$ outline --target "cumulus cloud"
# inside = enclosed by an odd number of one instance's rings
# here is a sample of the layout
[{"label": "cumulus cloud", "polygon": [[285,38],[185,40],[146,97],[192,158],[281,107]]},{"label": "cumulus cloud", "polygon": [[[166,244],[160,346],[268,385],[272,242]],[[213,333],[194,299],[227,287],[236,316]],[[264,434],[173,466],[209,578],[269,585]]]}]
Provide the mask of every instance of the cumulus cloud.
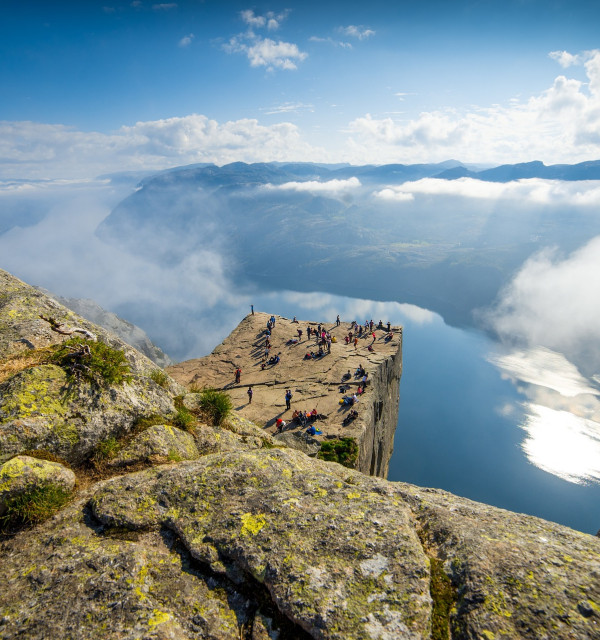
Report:
[{"label": "cumulus cloud", "polygon": [[356,177],[352,177],[344,180],[334,179],[326,182],[312,181],[296,182],[296,181],[284,183],[280,185],[267,184],[263,187],[268,190],[289,191],[320,193],[326,193],[337,194],[353,190],[361,186],[360,182]]},{"label": "cumulus cloud", "polygon": [[576,162],[596,157],[600,151],[600,50],[592,50],[575,55],[564,52],[553,52],[552,57],[565,67],[579,62],[584,65],[587,84],[561,74],[547,90],[524,101],[513,99],[506,105],[495,105],[485,108],[474,108],[463,113],[448,109],[421,113],[417,118],[406,120],[383,117],[377,118],[367,114],[352,121],[349,126],[348,152],[357,158],[364,158],[375,145],[381,162],[397,162],[406,159],[412,162],[441,160],[454,156],[468,162],[478,162],[483,158],[491,162],[512,162],[534,158],[550,162]]},{"label": "cumulus cloud", "polygon": [[282,21],[286,18],[290,11],[288,10],[278,13],[270,11],[263,15],[256,15],[253,10],[244,10],[239,13],[241,18],[251,29],[266,28],[269,30],[275,30],[279,28]]},{"label": "cumulus cloud", "polygon": [[549,57],[555,60],[564,68],[574,65],[581,64],[581,57],[578,55],[574,55],[568,52],[563,50],[564,51],[554,51],[549,53]]},{"label": "cumulus cloud", "polygon": [[600,206],[600,183],[596,181],[576,181],[570,182],[533,178],[501,183],[493,183],[465,177],[455,180],[428,178],[387,187],[374,193],[375,197],[387,200],[408,201],[419,195],[447,196],[496,201],[500,200],[538,204],[593,207]]},{"label": "cumulus cloud", "polygon": [[178,4],[176,3],[158,3],[152,5],[153,10],[158,11],[168,11],[177,8]]},{"label": "cumulus cloud", "polygon": [[245,10],[240,12],[240,17],[248,26],[248,31],[233,36],[223,47],[227,53],[242,53],[246,55],[252,67],[266,67],[270,72],[276,69],[287,70],[297,69],[297,64],[305,59],[308,54],[300,50],[296,44],[280,40],[276,41],[261,35],[257,35],[256,30],[265,28],[270,31],[277,30],[289,13],[289,10],[277,13],[271,11],[261,15],[255,14],[253,10]]},{"label": "cumulus cloud", "polygon": [[498,301],[492,310],[484,318],[505,342],[531,345],[541,345],[563,354],[588,376],[600,372],[600,298],[597,294],[600,289],[600,236],[596,236],[581,248],[564,258],[551,250],[545,250],[529,259],[505,289],[501,291]]},{"label": "cumulus cloud", "polygon": [[351,25],[343,26],[338,28],[339,32],[349,37],[354,37],[360,40],[363,40],[375,35],[375,31],[371,29],[361,26]]},{"label": "cumulus cloud", "polygon": [[27,122],[0,122],[0,168],[5,178],[60,178],[89,177],[112,171],[158,169],[197,162],[212,162],[220,164],[236,161],[249,162],[271,160],[292,161],[301,159],[312,160],[325,152],[311,147],[303,140],[297,127],[289,122],[265,126],[253,118],[221,123],[202,115],[194,114],[187,116],[154,121],[139,122],[131,126],[125,126],[110,134],[80,131],[71,127]]},{"label": "cumulus cloud", "polygon": [[178,44],[180,47],[184,48],[190,46],[194,38],[195,37],[193,33],[191,33],[181,38],[181,39]]},{"label": "cumulus cloud", "polygon": [[234,36],[223,48],[230,53],[244,53],[249,60],[252,67],[265,67],[269,70],[279,69],[286,70],[292,70],[297,69],[297,63],[305,60],[308,54],[300,50],[296,44],[283,41],[275,41],[270,38],[263,38],[251,33]]}]

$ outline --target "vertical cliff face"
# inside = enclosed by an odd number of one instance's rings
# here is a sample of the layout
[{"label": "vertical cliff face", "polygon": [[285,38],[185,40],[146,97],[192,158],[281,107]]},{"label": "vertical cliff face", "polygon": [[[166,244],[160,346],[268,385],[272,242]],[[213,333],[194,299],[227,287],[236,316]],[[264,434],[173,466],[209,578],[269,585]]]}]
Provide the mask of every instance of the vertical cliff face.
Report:
[{"label": "vertical cliff face", "polygon": [[[365,474],[386,477],[391,454],[398,413],[399,385],[402,368],[402,328],[396,327],[390,332],[374,327],[374,332],[361,332],[356,344],[344,340],[350,331],[357,333],[349,322],[325,326],[335,340],[323,356],[315,358],[307,357],[310,352],[317,353],[319,346],[312,334],[321,325],[316,322],[296,322],[279,316],[269,338],[270,346],[269,357],[279,355],[279,363],[262,366],[267,336],[265,332],[270,315],[261,313],[245,317],[238,326],[209,356],[181,363],[167,369],[171,376],[186,386],[225,388],[232,398],[234,406],[245,417],[262,426],[268,431],[275,432],[278,419],[286,422],[283,433],[289,446],[300,443],[301,438],[290,438],[304,433],[306,427],[292,421],[294,410],[311,412],[314,408],[322,417],[313,423],[323,432],[315,437],[324,448],[344,438],[352,438],[358,446],[357,455],[353,454],[353,466]],[[363,393],[359,393],[363,378],[356,373],[360,366],[368,373],[368,383]],[[352,405],[343,403],[343,398],[357,394],[358,402]],[[287,410],[285,398],[287,388],[292,392],[291,408]],[[359,412],[355,420],[346,420],[353,409]],[[236,368],[241,368],[240,383],[235,381]],[[248,386],[253,388],[252,403],[248,401]],[[306,337],[310,327],[311,339]]]},{"label": "vertical cliff face", "polygon": [[359,439],[359,453],[357,467],[363,473],[383,478],[387,478],[394,440],[398,417],[399,401],[399,387],[402,370],[402,332],[400,329],[396,352],[385,359],[370,374],[372,378],[370,394],[368,398],[369,404],[366,411],[363,410],[363,430]]}]

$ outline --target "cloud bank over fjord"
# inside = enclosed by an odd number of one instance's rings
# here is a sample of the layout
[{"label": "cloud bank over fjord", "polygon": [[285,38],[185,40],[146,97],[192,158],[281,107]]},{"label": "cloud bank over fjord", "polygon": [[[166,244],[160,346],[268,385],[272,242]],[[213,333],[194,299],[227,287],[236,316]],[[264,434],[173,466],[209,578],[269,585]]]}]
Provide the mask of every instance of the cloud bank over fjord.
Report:
[{"label": "cloud bank over fjord", "polygon": [[267,184],[263,187],[268,190],[279,191],[286,191],[307,192],[316,194],[323,193],[333,195],[338,195],[342,193],[355,190],[361,186],[360,181],[355,176],[348,179],[335,179],[323,182],[319,181],[310,181],[296,182],[298,181],[289,182],[278,185]]},{"label": "cloud bank over fjord", "polygon": [[427,178],[398,185],[390,186],[372,193],[375,198],[391,201],[411,201],[420,196],[456,197],[477,200],[500,201],[550,205],[555,206],[600,206],[600,181],[572,181],[550,180],[538,178],[522,179],[504,183],[488,182],[466,177],[453,180]]},{"label": "cloud bank over fjord", "polygon": [[506,343],[543,346],[563,354],[589,376],[600,373],[600,296],[600,236],[596,236],[582,247],[567,256],[562,256],[551,249],[547,249],[531,257],[512,280],[500,293],[495,307],[486,313],[485,320]]}]

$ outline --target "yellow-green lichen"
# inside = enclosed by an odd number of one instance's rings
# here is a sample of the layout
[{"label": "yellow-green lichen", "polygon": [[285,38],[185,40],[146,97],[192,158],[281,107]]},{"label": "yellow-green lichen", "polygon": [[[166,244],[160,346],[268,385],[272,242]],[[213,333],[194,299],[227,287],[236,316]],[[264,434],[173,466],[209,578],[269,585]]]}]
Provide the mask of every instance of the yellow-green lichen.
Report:
[{"label": "yellow-green lichen", "polygon": [[254,515],[250,513],[246,513],[241,516],[242,523],[241,536],[247,536],[251,535],[255,536],[262,530],[266,523],[266,519],[264,514],[260,514]]},{"label": "yellow-green lichen", "polygon": [[169,613],[163,612],[157,609],[154,609],[151,616],[148,621],[148,627],[152,628],[164,623],[170,620],[172,616]]}]

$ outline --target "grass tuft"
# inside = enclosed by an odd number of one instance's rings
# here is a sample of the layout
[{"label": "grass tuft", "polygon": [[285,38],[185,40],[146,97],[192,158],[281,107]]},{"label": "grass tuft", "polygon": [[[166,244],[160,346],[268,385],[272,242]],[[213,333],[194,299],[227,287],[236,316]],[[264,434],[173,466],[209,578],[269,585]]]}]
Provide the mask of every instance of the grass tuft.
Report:
[{"label": "grass tuft", "polygon": [[220,425],[224,421],[231,411],[233,406],[230,396],[227,393],[210,388],[207,388],[200,391],[200,405],[201,409],[210,419],[213,425]]},{"label": "grass tuft", "polygon": [[157,384],[163,388],[167,388],[169,385],[169,377],[163,370],[159,369],[154,369],[150,374],[150,378]]},{"label": "grass tuft", "polygon": [[35,487],[8,500],[5,513],[0,519],[0,526],[2,530],[12,529],[16,527],[36,524],[45,521],[57,512],[70,500],[71,492],[55,485],[45,485],[40,487]]}]

